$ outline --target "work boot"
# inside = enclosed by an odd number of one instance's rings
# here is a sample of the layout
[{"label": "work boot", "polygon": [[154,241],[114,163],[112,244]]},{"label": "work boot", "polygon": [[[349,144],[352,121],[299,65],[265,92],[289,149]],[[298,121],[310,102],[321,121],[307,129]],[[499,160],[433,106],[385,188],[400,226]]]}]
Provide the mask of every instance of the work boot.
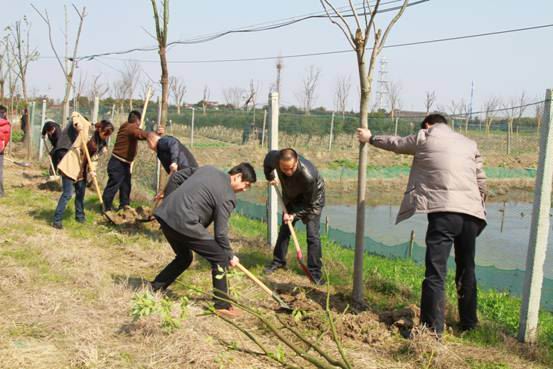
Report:
[{"label": "work boot", "polygon": [[241,315],[239,310],[235,309],[233,306],[227,307],[229,308],[216,309],[216,314],[221,315],[227,318],[231,319],[239,317]]},{"label": "work boot", "polygon": [[53,222],[52,225],[54,228],[59,230],[63,229],[63,226],[61,222]]},{"label": "work boot", "polygon": [[87,221],[86,220],[85,218],[77,218],[75,219],[78,223],[83,224]]},{"label": "work boot", "polygon": [[274,272],[279,269],[286,269],[286,266],[281,264],[274,261],[264,269],[264,273],[268,275],[273,273]]}]

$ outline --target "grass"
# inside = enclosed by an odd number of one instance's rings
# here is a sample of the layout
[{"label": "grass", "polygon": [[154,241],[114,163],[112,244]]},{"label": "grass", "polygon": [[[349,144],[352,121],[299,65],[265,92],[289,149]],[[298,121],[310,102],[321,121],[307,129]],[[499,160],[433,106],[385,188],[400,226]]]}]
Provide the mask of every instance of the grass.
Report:
[{"label": "grass", "polygon": [[[195,316],[200,313],[196,310],[182,327],[168,337],[151,325],[132,325],[129,316],[129,306],[134,286],[139,286],[142,278],[151,279],[173,256],[172,251],[159,234],[145,233],[140,229],[127,230],[106,225],[98,211],[99,207],[91,191],[86,201],[87,221],[85,225],[73,222],[72,201],[67,211],[63,232],[48,227],[59,193],[39,191],[29,188],[11,188],[0,206],[14,219],[15,227],[6,217],[0,226],[0,261],[5,261],[13,269],[4,269],[3,282],[10,286],[0,301],[8,309],[0,321],[0,351],[9,354],[5,367],[23,367],[17,363],[23,354],[18,342],[35,347],[40,354],[40,347],[57,347],[60,352],[51,351],[52,364],[34,367],[67,367],[64,357],[74,357],[72,363],[78,367],[137,367],[150,360],[159,362],[158,367],[214,367],[198,365],[202,360],[211,363],[218,359],[220,367],[265,367],[258,364],[257,359],[219,346],[218,336],[243,343],[233,330],[225,330],[215,321]],[[366,290],[365,295],[373,312],[387,311],[417,303],[424,269],[409,260],[392,260],[368,254],[364,261]],[[481,291],[481,315],[484,319],[481,328],[467,335],[448,335],[447,341],[454,343],[451,351],[476,345],[484,347],[483,352],[501,352],[506,338],[514,336],[512,318],[518,319],[516,300],[501,294],[487,296],[488,291]],[[264,244],[266,224],[235,214],[231,219],[232,240],[243,263],[259,276],[271,254]],[[330,281],[339,293],[350,294],[353,253],[323,237],[325,264],[331,273]],[[179,279],[184,283],[205,290],[210,290],[209,266],[200,258]],[[547,357],[552,348],[544,343],[551,337],[551,314],[542,314],[540,344],[541,351],[529,360],[538,359],[551,367]],[[393,361],[398,368],[420,368],[409,363],[410,357],[398,361],[389,355],[389,351],[367,350],[367,345],[362,348],[350,348],[351,352]],[[487,357],[469,362],[470,367],[480,369],[520,368],[506,359],[493,362]],[[266,298],[243,277],[232,284],[246,297],[262,302]],[[291,273],[282,274],[288,284],[305,278],[295,261],[290,260]],[[450,311],[454,301],[452,278],[448,282]],[[180,296],[189,292],[176,286],[171,290]],[[164,351],[168,338],[172,343],[173,350]],[[44,355],[30,360],[47,362],[48,357]],[[305,232],[299,232],[300,242],[305,245]],[[394,343],[406,341],[396,336]],[[20,271],[12,279],[15,269]]]},{"label": "grass", "polygon": [[[380,311],[399,309],[411,304],[419,304],[421,285],[424,275],[424,268],[411,260],[403,259],[389,259],[376,255],[367,254],[364,259],[365,297],[371,308]],[[517,333],[519,321],[520,299],[512,297],[506,293],[493,290],[479,290],[479,315],[482,323],[476,330],[460,336],[460,340],[483,346],[494,346],[501,347],[505,342],[505,337],[514,337]],[[352,249],[345,248],[329,240],[323,234],[322,238],[324,263],[330,272],[330,284],[349,290],[352,280],[354,253]],[[541,311],[539,323],[539,338],[537,346],[539,360],[548,365],[553,365],[553,313]],[[266,230],[266,225],[260,221],[252,220],[240,215],[234,215],[231,220],[231,225],[235,232],[242,235],[264,237]],[[449,273],[447,280],[447,303],[450,313],[456,310],[456,297],[453,273]],[[299,244],[306,245],[305,232],[298,232]],[[289,266],[298,274],[303,274],[295,262],[289,262]],[[474,368],[504,368],[501,366],[487,366],[483,364]],[[453,323],[454,317],[450,317],[448,324]]]}]

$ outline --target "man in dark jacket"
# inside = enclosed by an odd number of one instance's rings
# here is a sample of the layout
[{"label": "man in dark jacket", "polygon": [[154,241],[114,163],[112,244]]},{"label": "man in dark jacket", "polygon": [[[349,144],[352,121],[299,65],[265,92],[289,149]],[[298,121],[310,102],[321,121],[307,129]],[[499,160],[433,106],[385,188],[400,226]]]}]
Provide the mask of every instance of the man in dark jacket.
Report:
[{"label": "man in dark jacket", "polygon": [[[228,221],[232,212],[236,205],[236,193],[244,191],[256,180],[255,169],[248,163],[242,163],[230,170],[227,174],[211,166],[205,166],[200,168],[185,182],[171,194],[167,198],[155,212],[155,216],[161,225],[161,229],[175,253],[175,257],[155,278],[151,285],[153,290],[164,290],[182,273],[189,267],[193,259],[192,250],[205,258],[211,264],[215,301],[215,308],[226,314],[231,315],[235,314],[231,308],[230,304],[217,298],[226,296],[227,291],[227,283],[225,273],[228,266],[235,266],[240,260],[233,254],[228,236]],[[212,222],[214,223],[214,236],[210,235],[207,229]]]},{"label": "man in dark jacket", "polygon": [[198,164],[192,153],[176,138],[172,136],[161,136],[152,132],[148,133],[147,142],[150,149],[156,152],[158,159],[165,170],[170,176],[165,191],[162,191],[156,195],[156,200],[160,199],[168,195],[172,192],[194,173],[194,171],[198,168]]},{"label": "man in dark jacket", "polygon": [[112,205],[115,195],[119,190],[119,200],[120,198],[119,209],[130,205],[131,181],[131,165],[135,158],[137,153],[138,140],[145,140],[147,136],[147,131],[140,129],[141,113],[135,110],[129,113],[128,121],[122,124],[118,130],[115,143],[112,151],[112,155],[108,163],[108,182],[105,188],[102,196],[106,211],[112,210]]},{"label": "man in dark jacket", "polygon": [[280,228],[274,251],[274,257],[272,263],[265,269],[266,273],[271,273],[278,269],[286,267],[286,257],[290,236],[290,231],[286,223],[291,222],[295,224],[299,218],[306,226],[308,250],[308,268],[316,284],[322,283],[321,261],[322,255],[320,236],[320,219],[325,200],[325,187],[323,179],[313,164],[301,156],[293,149],[288,148],[278,151],[274,150],[268,153],[264,161],[264,171],[266,179],[272,184],[278,184],[274,174],[275,169],[282,187],[283,202],[287,209],[283,209],[283,223]]}]

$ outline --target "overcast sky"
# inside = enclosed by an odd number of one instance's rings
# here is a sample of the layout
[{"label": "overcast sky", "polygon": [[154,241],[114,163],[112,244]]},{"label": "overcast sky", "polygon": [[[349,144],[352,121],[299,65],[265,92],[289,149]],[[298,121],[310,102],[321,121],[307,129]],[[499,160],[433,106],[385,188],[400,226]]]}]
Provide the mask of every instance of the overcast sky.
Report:
[{"label": "overcast sky", "polygon": [[[401,86],[402,109],[423,110],[425,91],[436,91],[438,105],[447,106],[452,100],[469,99],[472,80],[475,85],[474,110],[478,110],[489,97],[496,96],[508,100],[525,91],[530,100],[543,99],[546,87],[553,87],[551,69],[553,54],[550,44],[553,34],[553,27],[538,30],[443,43],[387,49],[382,54],[388,62],[388,78]],[[408,8],[389,38],[388,44],[400,43],[553,23],[553,0],[516,1],[512,0],[431,0]],[[172,47],[169,54],[169,61],[241,58],[343,50],[349,48],[344,35],[326,19],[315,19],[279,29],[264,32],[231,35],[203,44]],[[197,36],[323,10],[318,0],[304,0],[255,1],[251,0],[216,1],[212,0],[196,1],[172,0],[171,5],[169,40],[185,39]],[[144,31],[154,32],[150,0],[75,0],[77,6],[85,5],[88,12],[79,50],[80,55],[155,45],[155,41]],[[55,60],[46,58],[53,55],[48,42],[46,27],[31,7],[31,2],[41,9],[47,8],[56,26],[55,40],[61,52],[63,48],[63,1],[41,0],[17,0],[2,8],[3,25],[7,26],[26,15],[32,23],[31,42],[40,51],[42,58],[29,66],[29,91],[60,98],[63,92],[63,76]],[[222,89],[232,87],[247,88],[252,78],[262,86],[260,99],[265,101],[269,89],[275,79],[275,60],[265,61],[187,64],[173,63],[169,65],[170,74],[183,78],[189,88],[185,100],[195,102],[201,99],[203,87],[207,85],[211,91],[211,99],[223,101]],[[307,69],[311,64],[320,68],[320,83],[315,104],[332,109],[336,80],[339,75],[351,75],[353,86],[349,105],[356,110],[358,102],[356,61],[353,53],[285,59],[282,77],[282,103],[299,105],[297,96]],[[118,70],[124,69],[124,58],[140,59],[143,70],[154,79],[159,79],[159,65],[156,52],[141,52],[81,62],[77,72],[90,79],[100,73],[105,82],[110,84],[120,76]],[[78,22],[70,6],[70,29],[76,29]],[[337,6],[346,5],[345,1],[333,0]],[[386,19],[383,15],[379,21],[384,28]]]}]

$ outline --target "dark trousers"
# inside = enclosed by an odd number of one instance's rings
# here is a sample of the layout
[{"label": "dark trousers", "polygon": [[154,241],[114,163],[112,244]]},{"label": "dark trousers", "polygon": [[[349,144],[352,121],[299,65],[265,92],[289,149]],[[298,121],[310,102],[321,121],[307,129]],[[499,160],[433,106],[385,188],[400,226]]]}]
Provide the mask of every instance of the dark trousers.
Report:
[{"label": "dark trousers", "polygon": [[[227,298],[228,291],[226,275],[221,271],[221,267],[226,272],[229,262],[229,255],[219,246],[215,240],[201,240],[188,237],[174,230],[164,222],[158,218],[163,233],[176,255],[174,259],[155,277],[154,283],[162,284],[165,289],[173,282],[189,267],[193,260],[192,250],[210,262],[212,271],[212,281],[214,292],[214,300],[215,308],[220,309],[228,308],[231,304],[216,298],[218,297]],[[222,278],[219,276],[223,274]]]},{"label": "dark trousers", "polygon": [[445,310],[445,283],[447,272],[447,261],[453,244],[454,245],[456,268],[455,280],[456,284],[461,328],[466,329],[474,328],[478,322],[477,315],[477,286],[475,272],[475,250],[476,238],[484,227],[485,222],[469,215],[457,213],[442,212],[428,214],[428,227],[426,237],[426,256],[425,261],[426,267],[425,278],[422,284],[421,309],[421,323],[441,334],[444,330]]},{"label": "dark trousers", "polygon": [[103,193],[103,200],[106,210],[112,210],[113,204],[113,200],[118,190],[120,202],[119,207],[121,208],[130,204],[131,182],[130,164],[122,161],[112,156],[108,163],[108,181]]},{"label": "dark trousers", "polygon": [[69,201],[75,192],[75,218],[78,220],[85,220],[84,207],[84,200],[86,189],[86,181],[84,180],[74,181],[62,174],[62,193],[59,199],[54,215],[54,223],[61,223],[62,221],[64,212]]},{"label": "dark trousers", "polygon": [[[322,267],[322,253],[320,237],[320,215],[312,218],[305,224],[306,226],[308,253],[307,257],[308,263],[307,262],[308,269],[314,279],[320,279],[322,275],[321,269]],[[288,225],[283,222],[280,228],[273,254],[274,256],[273,262],[283,266],[286,265],[286,257],[288,250],[291,234]],[[297,223],[297,219],[294,219],[293,224]]]}]

